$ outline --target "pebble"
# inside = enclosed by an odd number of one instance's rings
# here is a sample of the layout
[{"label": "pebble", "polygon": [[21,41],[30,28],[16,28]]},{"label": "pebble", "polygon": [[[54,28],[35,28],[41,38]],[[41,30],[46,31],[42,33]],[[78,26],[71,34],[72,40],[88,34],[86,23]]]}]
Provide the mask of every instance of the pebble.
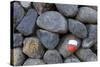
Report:
[{"label": "pebble", "polygon": [[97,61],[97,57],[96,54],[95,54],[90,50],[92,49],[86,49],[82,48],[76,52],[76,54],[81,60],[86,62],[91,61]]},{"label": "pebble", "polygon": [[14,2],[13,5],[13,21],[16,27],[18,24],[19,24],[23,17],[24,17],[25,13],[24,9],[22,8],[18,2]]},{"label": "pebble", "polygon": [[86,27],[84,24],[77,20],[71,19],[68,20],[69,24],[68,22],[69,30],[70,32],[80,38],[84,38],[87,37],[87,33],[88,35]]},{"label": "pebble", "polygon": [[32,65],[41,65],[46,64],[42,61],[44,60],[39,59],[35,59],[29,58],[24,62],[23,66]]},{"label": "pebble", "polygon": [[56,50],[47,50],[43,58],[44,62],[48,64],[51,64],[62,63],[62,59],[58,51]]},{"label": "pebble", "polygon": [[65,60],[64,63],[70,63],[75,62],[73,63],[80,62],[80,60],[74,55],[70,55],[72,56],[68,56]]},{"label": "pebble", "polygon": [[[60,42],[57,48],[60,54],[65,58],[66,58],[71,55],[75,52],[77,51],[80,46],[81,41],[80,40],[80,39],[75,36],[71,34],[68,35],[63,37]],[[69,43],[70,40],[74,40],[78,43],[77,44],[76,48],[78,48],[74,51],[73,52],[68,50],[67,47]]]},{"label": "pebble", "polygon": [[67,17],[73,17],[77,14],[78,10],[78,6],[76,5],[63,4],[56,4],[56,6],[59,11],[60,12]]},{"label": "pebble", "polygon": [[88,37],[83,40],[82,47],[85,48],[89,48],[94,45],[97,41],[97,25],[89,24],[88,26],[87,24],[88,36]]},{"label": "pebble", "polygon": [[12,49],[12,55],[11,64],[15,66],[21,66],[24,62],[26,57],[25,56],[22,52],[22,49],[20,48],[16,48]]},{"label": "pebble", "polygon": [[31,2],[25,1],[20,1],[21,5],[25,8],[29,8],[31,4]]},{"label": "pebble", "polygon": [[67,31],[67,22],[65,18],[58,12],[54,11],[48,11],[44,13],[39,16],[37,20],[37,25],[41,28],[45,29],[52,32],[61,33],[66,33]]},{"label": "pebble", "polygon": [[19,33],[14,33],[13,36],[13,47],[22,47],[23,38],[21,34]]},{"label": "pebble", "polygon": [[18,25],[16,29],[24,35],[27,36],[33,33],[34,32],[35,24],[37,16],[37,12],[33,9],[29,9],[26,15],[22,20],[19,25]]},{"label": "pebble", "polygon": [[59,41],[59,35],[55,33],[54,33],[44,30],[41,29],[37,31],[37,35],[41,42],[44,46],[45,48],[50,49],[54,49],[57,45]]},{"label": "pebble", "polygon": [[42,57],[44,53],[44,49],[40,43],[38,38],[34,37],[28,37],[27,39],[26,37],[23,43],[24,44],[23,48],[23,51],[27,56],[31,58],[36,58],[34,59],[38,58],[37,59]]},{"label": "pebble", "polygon": [[78,13],[77,18],[79,20],[84,23],[91,23],[92,24],[97,23],[97,11],[89,7],[81,7]]}]

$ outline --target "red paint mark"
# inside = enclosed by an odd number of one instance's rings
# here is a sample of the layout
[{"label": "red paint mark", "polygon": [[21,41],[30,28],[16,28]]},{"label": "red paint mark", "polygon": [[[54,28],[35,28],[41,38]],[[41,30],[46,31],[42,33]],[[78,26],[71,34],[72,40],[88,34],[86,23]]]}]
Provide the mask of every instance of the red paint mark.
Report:
[{"label": "red paint mark", "polygon": [[68,44],[66,47],[67,50],[71,52],[75,52],[77,50],[77,46],[76,46],[72,44]]}]

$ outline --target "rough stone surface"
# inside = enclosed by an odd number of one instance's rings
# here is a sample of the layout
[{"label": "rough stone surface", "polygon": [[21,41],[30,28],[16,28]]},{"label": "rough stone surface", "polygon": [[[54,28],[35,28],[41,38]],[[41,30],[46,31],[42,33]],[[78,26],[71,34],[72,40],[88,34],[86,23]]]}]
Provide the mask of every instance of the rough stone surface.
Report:
[{"label": "rough stone surface", "polygon": [[50,64],[62,63],[62,59],[59,53],[57,52],[59,51],[53,50],[50,50],[46,51],[46,52],[43,58],[43,59],[45,63]]},{"label": "rough stone surface", "polygon": [[23,65],[25,66],[28,65],[39,65],[46,64],[42,61],[44,60],[38,59],[36,59],[28,58],[24,63]]},{"label": "rough stone surface", "polygon": [[[64,36],[60,42],[59,46],[57,48],[60,54],[65,58],[66,58],[75,52],[71,52],[67,50],[66,51],[66,47],[68,44],[69,40],[76,40],[77,42],[77,50],[80,46],[80,42],[81,43],[80,39],[76,37],[73,35],[66,35],[68,36]],[[74,37],[74,38],[73,39],[73,37]]]},{"label": "rough stone surface", "polygon": [[84,23],[93,23],[91,24],[96,23],[97,23],[97,14],[96,10],[93,9],[89,7],[81,7],[77,16],[77,19]]},{"label": "rough stone surface", "polygon": [[87,37],[87,30],[85,25],[79,21],[71,19],[68,20],[69,31],[73,34],[80,38],[84,38]]},{"label": "rough stone surface", "polygon": [[16,48],[12,49],[12,63],[11,61],[12,65],[17,66],[19,66],[23,64],[25,60],[25,56],[22,52],[22,49],[20,48]]},{"label": "rough stone surface", "polygon": [[21,34],[19,33],[14,33],[13,36],[13,47],[22,47],[23,38]]},{"label": "rough stone surface", "polygon": [[78,50],[76,53],[79,58],[84,61],[97,61],[97,57],[96,54],[95,54],[89,49],[85,49],[81,48],[83,49]]},{"label": "rough stone surface", "polygon": [[76,5],[71,5],[67,4],[69,5],[65,4],[56,4],[57,9],[64,15],[68,17],[73,17],[77,14],[78,10],[78,6]]},{"label": "rough stone surface", "polygon": [[39,41],[40,40],[34,37],[28,37],[30,38],[26,38],[23,43],[24,44],[23,49],[23,51],[28,57],[33,58],[41,58],[43,56],[44,52],[44,50],[42,46]]},{"label": "rough stone surface", "polygon": [[67,22],[65,18],[58,12],[54,11],[50,11],[46,12],[40,15],[37,20],[37,25],[42,28],[52,32],[61,33],[66,33],[67,31]]},{"label": "rough stone surface", "polygon": [[28,8],[31,4],[31,2],[26,1],[28,2],[24,1],[20,1],[21,5],[25,8]]},{"label": "rough stone surface", "polygon": [[45,30],[40,29],[40,30],[37,31],[37,35],[41,42],[44,46],[45,48],[50,49],[54,49],[57,45],[59,41],[59,35],[55,33],[49,32]]},{"label": "rough stone surface", "polygon": [[26,15],[22,20],[19,25],[18,25],[16,29],[24,35],[26,36],[32,34],[33,31],[34,33],[35,24],[37,16],[37,12],[33,9],[29,9]]}]

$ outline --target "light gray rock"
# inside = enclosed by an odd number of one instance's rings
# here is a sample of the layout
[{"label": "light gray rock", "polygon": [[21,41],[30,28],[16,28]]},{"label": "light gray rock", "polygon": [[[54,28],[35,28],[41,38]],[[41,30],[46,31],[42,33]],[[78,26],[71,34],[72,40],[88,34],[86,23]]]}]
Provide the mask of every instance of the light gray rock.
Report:
[{"label": "light gray rock", "polygon": [[67,17],[73,17],[77,14],[78,10],[78,6],[76,5],[64,4],[56,4],[57,9],[64,15]]},{"label": "light gray rock", "polygon": [[73,19],[69,19],[68,22],[68,27],[70,32],[80,38],[84,38],[87,37],[87,30],[85,25],[79,21]]},{"label": "light gray rock", "polygon": [[62,59],[58,51],[56,50],[47,50],[43,58],[44,62],[48,64],[51,64],[62,63]]},{"label": "light gray rock", "polygon": [[37,20],[37,25],[41,28],[45,29],[52,32],[61,33],[66,33],[67,31],[67,22],[65,18],[58,12],[54,11],[49,11],[47,12],[46,12],[40,15]]},{"label": "light gray rock", "polygon": [[40,30],[37,31],[37,35],[41,42],[44,46],[45,48],[50,49],[54,49],[57,45],[59,41],[59,35],[55,33],[49,32],[45,30],[40,29]]},{"label": "light gray rock", "polygon": [[14,33],[13,36],[13,47],[22,47],[23,38],[21,34],[19,33]]},{"label": "light gray rock", "polygon": [[28,8],[31,4],[31,2],[25,1],[20,1],[21,4],[24,8]]},{"label": "light gray rock", "polygon": [[79,50],[76,52],[76,55],[83,61],[97,61],[97,57],[96,54],[95,54],[89,49],[83,49],[83,48]]},{"label": "light gray rock", "polygon": [[29,9],[26,15],[22,20],[19,25],[18,25],[16,29],[24,35],[26,36],[32,34],[34,32],[35,24],[37,16],[37,12],[33,9]]},{"label": "light gray rock", "polygon": [[23,66],[32,65],[41,65],[46,64],[42,61],[44,60],[39,59],[35,59],[29,58],[24,62]]},{"label": "light gray rock", "polygon": [[89,23],[94,24],[92,23],[97,23],[97,11],[89,7],[81,7],[77,16],[77,19],[84,23]]},{"label": "light gray rock", "polygon": [[40,43],[39,39],[35,37],[28,37],[27,39],[26,37],[23,43],[24,44],[23,49],[23,53],[27,55],[27,56],[31,58],[36,58],[34,59],[39,58],[41,58],[42,57],[44,53],[44,49]]}]

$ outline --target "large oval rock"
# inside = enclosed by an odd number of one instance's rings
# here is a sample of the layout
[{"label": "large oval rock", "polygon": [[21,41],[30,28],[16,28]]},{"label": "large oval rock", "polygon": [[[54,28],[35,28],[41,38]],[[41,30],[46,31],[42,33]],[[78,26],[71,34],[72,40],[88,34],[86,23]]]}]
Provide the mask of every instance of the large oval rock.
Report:
[{"label": "large oval rock", "polygon": [[84,38],[87,37],[87,30],[85,25],[79,21],[71,19],[69,19],[68,22],[69,31],[73,34],[80,38]]},{"label": "large oval rock", "polygon": [[55,33],[49,32],[45,30],[40,29],[40,30],[37,31],[37,35],[41,42],[44,46],[45,47],[48,49],[54,49],[57,45],[59,41],[59,35]]},{"label": "large oval rock", "polygon": [[28,37],[30,38],[25,38],[24,43],[23,41],[24,46],[23,47],[23,51],[28,57],[33,58],[41,58],[43,56],[44,52],[44,50],[42,46],[39,41],[40,40],[35,37]]},{"label": "large oval rock", "polygon": [[83,49],[83,48],[79,50],[76,52],[76,54],[81,60],[86,61],[97,61],[97,57],[96,54],[95,54],[89,49]]},{"label": "large oval rock", "polygon": [[38,59],[36,59],[28,58],[24,63],[23,65],[25,66],[28,65],[39,65],[46,64],[42,61],[44,60]]},{"label": "large oval rock", "polygon": [[25,60],[26,57],[25,56],[23,53],[21,48],[15,48],[13,49],[12,50],[12,55],[11,60],[11,64],[15,66],[19,66],[23,64]]},{"label": "large oval rock", "polygon": [[[65,58],[66,58],[75,52],[76,52],[76,49],[77,51],[80,46],[80,42],[81,43],[80,39],[75,36],[70,34],[71,35],[64,36],[60,42],[58,47],[57,48],[60,54]],[[72,51],[68,50],[68,46],[70,45],[74,45],[72,44],[76,44],[76,48],[75,51]],[[72,47],[72,49],[73,49],[73,48]]]},{"label": "large oval rock", "polygon": [[32,34],[34,32],[35,24],[37,16],[37,12],[33,9],[29,9],[26,15],[22,20],[19,25],[18,25],[16,29],[24,35],[26,36]]},{"label": "large oval rock", "polygon": [[78,6],[76,5],[63,4],[56,4],[57,9],[64,15],[68,17],[73,17],[77,14],[78,10]]},{"label": "large oval rock", "polygon": [[21,34],[19,33],[14,33],[13,36],[13,47],[22,47],[23,38]]},{"label": "large oval rock", "polygon": [[59,53],[55,50],[50,50],[46,51],[46,52],[43,58],[43,59],[45,63],[50,64],[62,63],[62,59]]},{"label": "large oval rock", "polygon": [[67,31],[67,22],[65,18],[58,12],[54,11],[50,11],[46,12],[40,15],[37,20],[37,25],[42,28],[52,32],[61,33],[66,33]]},{"label": "large oval rock", "polygon": [[97,21],[97,11],[89,7],[81,7],[77,16],[77,19],[84,23],[96,23]]}]

